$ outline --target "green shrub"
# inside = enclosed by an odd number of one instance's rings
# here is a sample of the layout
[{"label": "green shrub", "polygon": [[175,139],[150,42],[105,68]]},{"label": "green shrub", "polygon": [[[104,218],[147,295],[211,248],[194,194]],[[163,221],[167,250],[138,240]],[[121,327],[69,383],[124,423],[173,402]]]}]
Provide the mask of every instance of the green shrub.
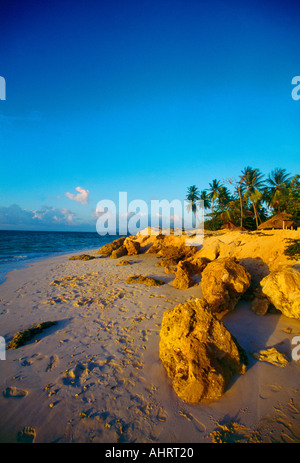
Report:
[{"label": "green shrub", "polygon": [[300,259],[300,239],[287,239],[287,240],[290,244],[286,247],[284,251],[284,255],[288,256],[289,259],[291,259],[295,260]]}]

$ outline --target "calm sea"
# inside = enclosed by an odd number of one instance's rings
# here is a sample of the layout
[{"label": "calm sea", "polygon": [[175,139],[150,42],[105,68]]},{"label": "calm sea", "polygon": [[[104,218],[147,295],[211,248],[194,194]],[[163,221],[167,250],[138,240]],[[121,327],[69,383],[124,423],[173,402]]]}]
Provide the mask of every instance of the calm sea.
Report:
[{"label": "calm sea", "polygon": [[119,237],[110,235],[102,236],[95,232],[57,232],[35,231],[14,231],[0,230],[0,285],[5,280],[5,276],[9,271],[27,266],[36,261],[48,257],[80,251],[86,251],[97,248]]}]

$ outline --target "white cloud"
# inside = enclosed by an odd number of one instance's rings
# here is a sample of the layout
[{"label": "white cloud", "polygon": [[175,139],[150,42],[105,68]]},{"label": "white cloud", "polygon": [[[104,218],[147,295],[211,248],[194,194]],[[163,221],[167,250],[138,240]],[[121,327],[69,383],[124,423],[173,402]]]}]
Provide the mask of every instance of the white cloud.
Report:
[{"label": "white cloud", "polygon": [[50,206],[43,206],[38,210],[26,210],[17,205],[12,205],[8,207],[0,207],[0,225],[46,225],[50,225],[55,223],[59,223],[65,225],[75,225],[74,218],[75,214],[68,209],[56,209]]},{"label": "white cloud", "polygon": [[74,189],[79,192],[76,195],[68,192],[64,194],[71,200],[73,200],[82,204],[87,204],[88,202],[89,190],[87,190],[79,186]]},{"label": "white cloud", "polygon": [[43,223],[49,223],[58,222],[62,224],[72,224],[73,222],[74,213],[71,211],[65,208],[66,209],[55,209],[52,207],[48,206],[44,206],[39,210],[32,211],[33,214],[32,219],[39,219],[37,220]]},{"label": "white cloud", "polygon": [[82,219],[69,209],[65,208],[55,208],[45,205],[36,210],[26,210],[15,204],[8,207],[4,207],[0,206],[0,229],[21,229],[52,230],[75,230],[82,231],[86,230],[93,231],[95,230],[95,225],[94,221]]}]

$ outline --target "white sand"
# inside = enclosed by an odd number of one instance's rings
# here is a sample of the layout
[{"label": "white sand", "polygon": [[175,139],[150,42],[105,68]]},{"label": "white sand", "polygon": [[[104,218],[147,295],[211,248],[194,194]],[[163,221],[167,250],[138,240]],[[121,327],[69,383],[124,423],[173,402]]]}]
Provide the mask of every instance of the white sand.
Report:
[{"label": "white sand", "polygon": [[[6,360],[0,361],[0,442],[16,442],[18,433],[25,427],[34,428],[30,432],[35,433],[35,442],[102,442],[106,443],[129,442],[179,443],[198,442],[213,442],[213,432],[222,441],[231,440],[217,424],[235,423],[234,434],[231,438],[236,441],[300,442],[299,362],[291,359],[291,339],[300,333],[300,322],[281,315],[270,314],[260,317],[252,313],[247,303],[241,301],[234,311],[222,320],[249,355],[249,367],[245,375],[235,377],[223,397],[218,401],[210,404],[188,405],[181,401],[174,392],[158,357],[159,331],[164,311],[189,298],[201,295],[200,285],[183,291],[172,287],[173,275],[165,275],[163,267],[154,267],[158,257],[151,255],[140,255],[123,259],[136,262],[129,266],[115,266],[118,260],[99,258],[89,261],[69,261],[67,256],[57,257],[34,263],[31,267],[10,272],[0,288],[0,334],[8,341],[17,332],[44,321],[58,321],[57,325],[46,330],[25,346],[6,352]],[[250,353],[273,345],[288,355],[290,363],[282,368],[255,360]],[[126,277],[135,274],[151,275],[162,279],[167,283],[160,287],[125,284]],[[290,333],[285,332],[285,328],[292,328]]]}]

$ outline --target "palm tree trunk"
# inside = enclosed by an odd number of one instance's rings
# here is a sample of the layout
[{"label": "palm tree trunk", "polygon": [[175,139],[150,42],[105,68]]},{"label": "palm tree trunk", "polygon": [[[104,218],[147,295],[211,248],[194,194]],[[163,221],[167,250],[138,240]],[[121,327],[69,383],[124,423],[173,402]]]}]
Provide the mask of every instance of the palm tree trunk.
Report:
[{"label": "palm tree trunk", "polygon": [[256,222],[257,230],[258,228],[258,219],[257,212],[256,208],[255,203],[251,197],[251,200],[254,210]]},{"label": "palm tree trunk", "polygon": [[238,189],[240,201],[240,211],[241,215],[240,219],[241,229],[243,226],[243,207],[241,194],[241,190],[239,187]]}]

